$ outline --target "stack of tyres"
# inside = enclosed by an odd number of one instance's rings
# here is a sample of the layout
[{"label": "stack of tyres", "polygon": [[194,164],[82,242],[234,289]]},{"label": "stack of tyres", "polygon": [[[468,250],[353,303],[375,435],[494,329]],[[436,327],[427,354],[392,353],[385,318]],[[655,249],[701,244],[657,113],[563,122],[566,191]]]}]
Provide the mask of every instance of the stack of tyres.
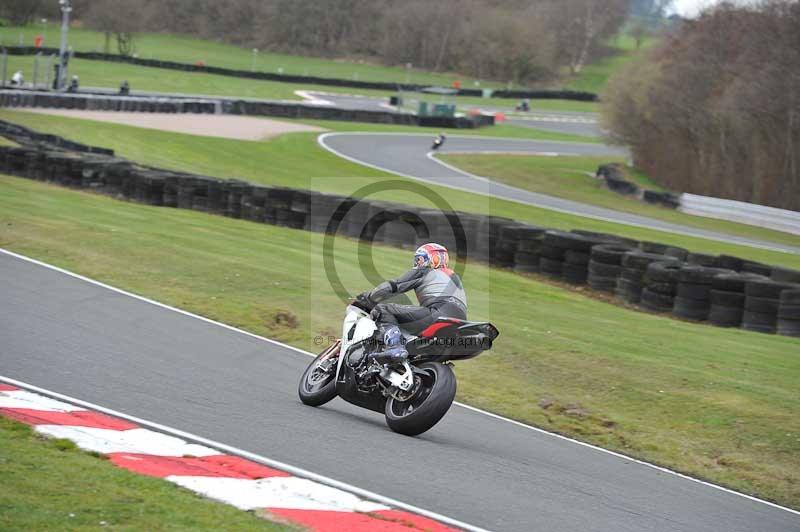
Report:
[{"label": "stack of tyres", "polygon": [[311,196],[313,192],[302,190],[297,190],[291,195],[289,222],[289,227],[296,229],[302,229],[306,228],[311,208]]},{"label": "stack of tyres", "polygon": [[751,273],[730,273],[715,276],[712,280],[712,288],[710,294],[711,305],[708,320],[713,325],[724,327],[739,327],[742,322],[745,299],[745,286],[748,281],[761,280],[766,280],[766,277]]},{"label": "stack of tyres", "polygon": [[11,148],[10,146],[0,146],[0,173],[8,173],[9,168],[8,167],[8,159]]},{"label": "stack of tyres", "polygon": [[138,170],[136,173],[134,200],[138,202],[156,206],[163,205],[164,187],[164,177],[160,172],[151,170]]},{"label": "stack of tyres", "polygon": [[478,238],[480,242],[484,242],[488,244],[484,250],[479,249],[479,255],[486,256],[483,260],[488,261],[491,265],[495,265],[496,261],[496,251],[498,247],[500,239],[500,234],[502,230],[506,225],[515,224],[516,222],[508,218],[493,216],[486,216],[482,221],[479,227],[479,234]]},{"label": "stack of tyres", "polygon": [[626,245],[616,244],[601,244],[591,247],[589,266],[588,264],[588,283],[593,289],[606,292],[613,293],[616,288],[618,278],[622,270],[622,260],[624,255],[634,249]]},{"label": "stack of tyres", "polygon": [[101,177],[104,183],[103,192],[113,197],[120,197],[123,193],[123,185],[128,181],[128,177],[133,170],[133,165],[126,161],[117,161],[106,166],[102,171]]},{"label": "stack of tyres", "polygon": [[644,241],[644,242],[639,243],[639,249],[646,253],[665,255],[679,259],[681,261],[686,261],[689,251],[685,249],[660,243]]},{"label": "stack of tyres", "polygon": [[167,207],[178,207],[178,198],[180,183],[180,176],[173,174],[171,174],[165,177],[164,189],[163,193],[162,204]]},{"label": "stack of tyres", "polygon": [[527,226],[520,231],[519,240],[514,258],[514,271],[520,273],[535,273],[539,271],[539,266],[540,254],[545,228],[532,226]]},{"label": "stack of tyres", "polygon": [[[359,201],[348,205],[348,210],[342,224],[345,234],[366,242],[386,242],[388,228],[396,217],[396,204],[383,201],[375,201],[367,202]],[[443,214],[437,211],[438,217],[425,216],[423,223],[429,232],[436,231],[437,225],[445,223]],[[426,212],[424,209],[421,213]]]},{"label": "stack of tyres", "polygon": [[779,282],[800,283],[800,271],[774,266],[772,267],[771,280]]},{"label": "stack of tyres", "polygon": [[653,312],[666,313],[672,312],[677,291],[678,275],[683,266],[682,262],[670,260],[653,262],[648,265],[644,276],[644,280],[640,303],[642,307]]},{"label": "stack of tyres", "polygon": [[493,264],[498,267],[507,268],[513,268],[515,264],[515,258],[522,232],[525,224],[510,224],[502,227],[499,236],[499,240],[495,248],[495,254]]},{"label": "stack of tyres", "polygon": [[779,303],[777,325],[777,333],[780,335],[795,337],[800,337],[800,289],[788,289],[781,292]]},{"label": "stack of tyres", "polygon": [[194,178],[195,183],[194,193],[192,197],[192,204],[191,209],[202,212],[209,212],[209,191],[211,184],[214,180],[207,177],[198,177],[200,176]]},{"label": "stack of tyres", "polygon": [[706,254],[700,253],[689,253],[686,258],[686,262],[691,265],[696,265],[706,267],[715,267],[718,261],[718,257],[713,255]]},{"label": "stack of tyres", "polygon": [[666,255],[639,251],[631,251],[623,255],[621,263],[622,269],[618,278],[615,290],[616,295],[629,303],[639,303],[644,286],[646,272],[649,265],[656,262],[672,262],[679,264],[681,260]]},{"label": "stack of tyres", "polygon": [[268,200],[268,196],[272,188],[264,185],[253,185],[242,190],[241,201],[241,218],[247,220],[257,222],[264,222],[265,218],[265,206]]},{"label": "stack of tyres", "polygon": [[208,182],[208,212],[220,215],[224,215],[227,209],[228,199],[228,182],[216,179],[210,179]]},{"label": "stack of tyres", "polygon": [[191,209],[193,204],[193,198],[195,191],[195,186],[196,182],[194,178],[184,175],[180,175],[178,181],[177,207],[183,209]]},{"label": "stack of tyres", "polygon": [[407,249],[413,249],[417,241],[418,230],[421,230],[423,225],[418,214],[409,208],[400,207],[400,208],[390,210],[393,214],[386,227],[386,231],[385,242],[392,246]]},{"label": "stack of tyres", "polygon": [[585,284],[588,276],[588,266],[592,247],[603,242],[599,238],[575,233],[555,230],[549,230],[544,233],[543,241],[540,251],[540,272],[553,277],[562,278],[572,284]]},{"label": "stack of tyres", "polygon": [[678,279],[677,295],[674,302],[673,314],[678,317],[700,321],[708,320],[711,304],[710,294],[713,278],[717,275],[721,274],[734,273],[730,270],[694,265],[688,265],[679,272]]},{"label": "stack of tyres", "polygon": [[590,251],[568,249],[564,255],[563,277],[566,282],[576,285],[583,285],[587,283],[588,275],[588,267],[590,260]]},{"label": "stack of tyres", "polygon": [[567,234],[563,232],[555,230],[549,230],[544,233],[542,244],[540,248],[540,255],[539,268],[540,272],[550,277],[559,278],[563,275],[563,264],[566,251],[566,247],[560,246],[561,242],[556,235]]},{"label": "stack of tyres", "polygon": [[264,206],[264,223],[273,224],[284,227],[288,227],[291,219],[291,206],[292,196],[294,192],[292,189],[279,187],[269,189]]},{"label": "stack of tyres", "polygon": [[745,293],[744,311],[741,328],[746,330],[765,333],[774,333],[777,329],[778,310],[782,291],[800,289],[800,284],[778,282],[770,280],[755,280],[746,282]]},{"label": "stack of tyres", "polygon": [[745,261],[742,266],[740,271],[744,273],[753,273],[764,276],[769,277],[772,275],[772,267],[768,265],[761,263],[749,261]]},{"label": "stack of tyres", "polygon": [[325,193],[321,193],[311,196],[308,230],[324,233],[333,228],[332,221],[338,209],[345,198],[337,195]]},{"label": "stack of tyres", "polygon": [[718,256],[716,261],[714,265],[716,267],[732,270],[736,272],[741,272],[743,266],[746,261],[738,257],[723,254]]},{"label": "stack of tyres", "polygon": [[[488,244],[479,240],[479,229],[481,221],[481,216],[473,214],[459,212],[449,215],[450,221],[455,222],[455,227],[449,227],[446,229],[448,233],[453,235],[455,245],[453,249],[454,254],[451,254],[451,259],[455,257],[457,260],[461,261],[473,258],[477,249]],[[427,239],[426,242],[436,241],[435,240]]]},{"label": "stack of tyres", "polygon": [[224,196],[225,198],[224,213],[225,217],[237,218],[241,218],[241,200],[244,189],[247,185],[247,183],[235,180],[231,180],[224,183],[225,191]]}]

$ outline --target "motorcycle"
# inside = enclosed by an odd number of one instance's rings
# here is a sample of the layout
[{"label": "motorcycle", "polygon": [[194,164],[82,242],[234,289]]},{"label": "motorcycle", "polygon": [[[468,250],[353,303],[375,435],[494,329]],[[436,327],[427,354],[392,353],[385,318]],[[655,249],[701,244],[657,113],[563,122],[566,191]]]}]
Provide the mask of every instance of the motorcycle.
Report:
[{"label": "motorcycle", "polygon": [[431,150],[435,151],[439,149],[444,143],[446,139],[443,134],[435,139],[434,139],[433,143],[431,147]]},{"label": "motorcycle", "polygon": [[403,332],[408,357],[404,362],[392,364],[378,364],[369,355],[379,348],[376,323],[370,318],[368,305],[354,300],[347,308],[342,330],[342,337],[320,353],[310,364],[302,375],[298,389],[300,400],[308,406],[321,406],[338,396],[354,405],[384,414],[387,424],[392,431],[411,436],[418,435],[432,428],[449,410],[456,394],[456,379],[451,362],[477,357],[482,352],[490,349],[499,332],[492,324],[484,322],[471,322],[442,316],[417,336]]}]

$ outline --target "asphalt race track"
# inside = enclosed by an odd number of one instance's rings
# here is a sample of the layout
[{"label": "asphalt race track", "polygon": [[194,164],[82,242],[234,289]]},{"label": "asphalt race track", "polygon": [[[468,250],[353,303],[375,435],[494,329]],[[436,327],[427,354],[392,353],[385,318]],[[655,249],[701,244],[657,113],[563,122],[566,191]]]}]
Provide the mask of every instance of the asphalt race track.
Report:
[{"label": "asphalt race track", "polygon": [[0,252],[0,374],[254,452],[484,528],[501,531],[674,531],[777,532],[800,531],[800,515],[680,477],[672,474],[461,407],[454,407],[441,423],[421,437],[410,438],[391,433],[380,415],[352,407],[338,399],[319,409],[302,406],[296,395],[297,380],[310,358],[295,351],[97,286]]},{"label": "asphalt race track", "polygon": [[[328,133],[319,137],[319,144],[336,154],[354,161],[425,182],[446,186],[553,210],[612,222],[767,249],[800,254],[799,247],[685,226],[647,217],[590,205],[524,190],[469,174],[444,164],[429,155],[433,138],[429,135],[382,133]],[[443,153],[504,153],[578,155],[619,157],[628,155],[626,150],[600,144],[461,136],[448,136],[446,144],[439,150]]]}]

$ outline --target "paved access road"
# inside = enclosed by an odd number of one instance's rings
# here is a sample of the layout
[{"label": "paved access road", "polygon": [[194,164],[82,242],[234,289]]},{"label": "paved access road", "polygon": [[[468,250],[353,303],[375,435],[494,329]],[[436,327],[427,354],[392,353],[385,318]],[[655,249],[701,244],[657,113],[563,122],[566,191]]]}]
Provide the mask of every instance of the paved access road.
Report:
[{"label": "paved access road", "polygon": [[338,399],[319,409],[303,406],[295,394],[298,380],[310,358],[296,351],[126,296],[0,252],[0,374],[209,438],[322,474],[483,528],[500,531],[540,530],[554,532],[643,532],[666,531],[701,532],[800,532],[800,515],[735,495],[634,462],[461,407],[454,407],[439,425],[421,437],[411,438],[391,433],[381,416],[349,405]]},{"label": "paved access road", "polygon": [[[442,163],[429,155],[433,138],[429,135],[385,133],[329,133],[320,136],[319,141],[322,146],[339,155],[357,162],[422,181],[571,214],[623,224],[773,250],[795,253],[800,253],[800,247],[787,245],[691,227],[634,214],[603,208],[520,189],[465,172]],[[530,140],[450,135],[440,153],[507,153],[604,156],[619,159],[627,156],[626,150],[601,144]]]}]

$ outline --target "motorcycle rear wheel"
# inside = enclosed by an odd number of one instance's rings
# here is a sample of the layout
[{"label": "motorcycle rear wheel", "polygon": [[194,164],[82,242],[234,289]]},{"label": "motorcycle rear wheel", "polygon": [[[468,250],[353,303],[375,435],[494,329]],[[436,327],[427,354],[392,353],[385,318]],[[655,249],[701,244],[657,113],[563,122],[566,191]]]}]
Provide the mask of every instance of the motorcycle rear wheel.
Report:
[{"label": "motorcycle rear wheel", "polygon": [[[336,363],[341,343],[341,341],[338,341],[318,355],[309,365],[303,374],[300,381],[298,389],[298,394],[302,403],[311,406],[320,406],[335,398],[337,394],[335,385]],[[328,372],[323,371],[319,366],[327,361],[332,364],[332,370]]]},{"label": "motorcycle rear wheel", "polygon": [[388,397],[385,408],[385,416],[387,424],[393,431],[410,436],[418,435],[432,428],[448,411],[455,397],[457,385],[455,376],[450,366],[433,362],[428,362],[417,367],[426,375],[421,377],[420,386],[416,393],[406,401],[400,401],[392,397]]}]

